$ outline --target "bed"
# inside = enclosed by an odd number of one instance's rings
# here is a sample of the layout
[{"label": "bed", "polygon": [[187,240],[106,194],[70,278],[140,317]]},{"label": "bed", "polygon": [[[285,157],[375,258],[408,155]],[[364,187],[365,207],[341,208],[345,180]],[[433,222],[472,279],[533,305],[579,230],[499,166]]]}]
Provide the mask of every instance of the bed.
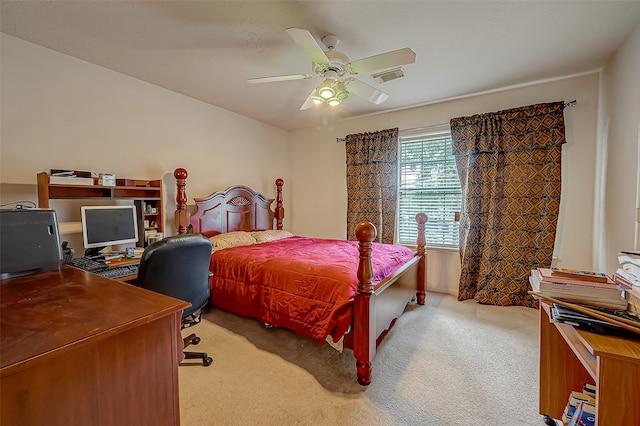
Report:
[{"label": "bed", "polygon": [[[422,213],[416,216],[418,235],[415,253],[404,247],[375,243],[376,231],[374,224],[361,222],[355,230],[356,241],[317,239],[288,234],[283,229],[284,211],[282,193],[283,179],[275,180],[276,199],[271,199],[245,186],[237,185],[201,198],[194,198],[194,205],[187,205],[186,184],[188,173],[184,168],[175,169],[178,233],[196,232],[214,240],[210,270],[213,274],[211,305],[239,314],[255,318],[269,325],[286,327],[321,343],[326,339],[352,350],[356,361],[357,381],[362,385],[371,384],[372,362],[379,344],[409,303],[414,300],[422,306],[426,299],[425,284],[426,260],[424,229],[428,217]],[[215,243],[220,240],[244,240],[250,237],[257,241],[227,245]],[[334,283],[348,279],[344,289]]]}]

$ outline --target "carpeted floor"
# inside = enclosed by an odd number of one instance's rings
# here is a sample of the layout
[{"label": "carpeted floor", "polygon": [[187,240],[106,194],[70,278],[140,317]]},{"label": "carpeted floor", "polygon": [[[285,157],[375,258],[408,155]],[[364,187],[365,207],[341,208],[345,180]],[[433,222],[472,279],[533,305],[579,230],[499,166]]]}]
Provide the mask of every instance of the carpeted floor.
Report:
[{"label": "carpeted floor", "polygon": [[450,295],[430,293],[424,306],[410,305],[380,346],[374,360],[372,384],[365,388],[357,384],[355,376],[355,361],[350,350],[339,353],[328,345],[320,345],[284,329],[266,328],[258,322],[215,309],[205,314],[202,322],[189,330],[197,333],[203,340],[191,350],[206,350],[215,360],[210,367],[184,362],[179,368],[181,421],[183,426],[242,425],[544,425],[538,411],[538,311],[530,308],[485,306],[471,301],[459,302]]}]

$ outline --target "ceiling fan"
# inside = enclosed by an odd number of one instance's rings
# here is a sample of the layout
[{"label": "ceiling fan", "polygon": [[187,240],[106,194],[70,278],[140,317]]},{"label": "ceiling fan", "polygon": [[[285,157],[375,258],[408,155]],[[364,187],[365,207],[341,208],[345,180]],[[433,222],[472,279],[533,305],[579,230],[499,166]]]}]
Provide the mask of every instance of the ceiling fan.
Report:
[{"label": "ceiling fan", "polygon": [[293,40],[305,53],[312,60],[312,73],[306,73],[248,79],[248,83],[261,83],[324,77],[323,82],[312,91],[300,109],[305,110],[316,104],[326,103],[332,106],[337,106],[352,93],[361,97],[375,104],[380,104],[388,98],[387,94],[353,77],[355,75],[372,71],[392,68],[407,64],[414,63],[416,55],[410,48],[404,48],[357,60],[352,62],[347,55],[335,49],[339,41],[338,37],[332,34],[324,36],[321,40],[328,50],[324,51],[309,31],[296,28],[289,28],[285,30]]}]

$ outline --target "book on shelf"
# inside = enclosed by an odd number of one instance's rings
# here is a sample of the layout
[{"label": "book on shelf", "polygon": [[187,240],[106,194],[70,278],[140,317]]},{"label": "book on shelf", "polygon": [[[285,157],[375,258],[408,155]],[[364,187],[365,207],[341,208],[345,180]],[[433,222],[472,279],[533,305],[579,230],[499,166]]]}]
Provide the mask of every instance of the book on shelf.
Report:
[{"label": "book on shelf", "polygon": [[597,283],[596,285],[589,281],[580,281],[572,280],[572,282],[547,280],[538,268],[538,286],[541,291],[552,291],[558,293],[565,293],[577,295],[598,296],[616,298],[620,297],[622,290],[612,278],[611,283]]},{"label": "book on shelf", "polygon": [[77,185],[94,185],[93,173],[88,171],[83,171],[60,169],[49,169],[48,171],[50,184]]},{"label": "book on shelf", "polygon": [[614,282],[619,286],[624,288],[626,290],[633,288],[633,286],[632,282],[625,278],[621,275],[616,272],[615,274],[614,272],[613,278]]},{"label": "book on shelf", "polygon": [[49,181],[50,184],[74,185],[93,185],[94,183],[93,178],[80,177],[70,176],[50,176]]},{"label": "book on shelf", "polygon": [[613,277],[614,281],[620,286],[624,288],[628,291],[629,290],[635,288],[640,289],[640,281],[635,279],[636,278],[629,274],[625,271],[619,268],[614,274]]},{"label": "book on shelf", "polygon": [[[588,314],[576,311],[570,308],[554,303],[551,309],[551,318],[556,322],[570,325],[578,329],[587,331],[598,334],[616,336],[636,339],[639,336],[635,332],[628,330],[603,319],[597,318]],[[638,323],[638,327],[640,327],[640,320],[625,312],[617,312],[613,311],[607,313],[623,320],[628,321],[634,321]],[[583,387],[583,392],[586,393]]]},{"label": "book on shelf", "polygon": [[65,169],[49,169],[47,173],[51,176],[66,177],[74,177],[91,178],[95,177],[95,173],[90,171],[84,171]]},{"label": "book on shelf", "polygon": [[628,310],[633,313],[637,313],[640,314],[640,289],[636,292],[633,291],[627,292],[628,302]]},{"label": "book on shelf", "polygon": [[592,383],[586,382],[583,385],[583,387],[582,392],[591,397],[595,400],[596,398],[596,385]]},{"label": "book on shelf", "polygon": [[591,404],[583,401],[579,402],[573,415],[567,426],[595,426],[596,422],[596,412],[595,403]]},{"label": "book on shelf", "polygon": [[608,276],[604,273],[571,269],[565,268],[551,268],[551,275],[557,277],[573,278],[574,279],[585,281],[601,282],[605,283],[609,281]]},{"label": "book on shelf", "polygon": [[637,283],[637,285],[640,285],[640,267],[636,267],[635,265],[625,264],[620,264],[620,266],[616,272],[619,271],[623,271],[623,273],[628,279]]},{"label": "book on shelf", "polygon": [[576,276],[571,277],[567,275],[559,275],[555,274],[553,269],[549,268],[537,268],[538,277],[541,283],[546,283],[561,284],[559,283],[578,285],[585,287],[596,287],[609,288],[617,286],[610,274],[603,274],[606,279],[602,281],[585,280]]},{"label": "book on shelf", "polygon": [[625,289],[625,293],[628,303],[628,310],[633,313],[640,313],[640,251],[623,250],[618,253],[619,267],[613,275],[614,281]]},{"label": "book on shelf", "polygon": [[583,392],[577,391],[572,391],[570,395],[566,406],[561,419],[565,424],[571,422],[577,410],[580,403],[586,403],[590,404],[595,405],[595,399],[589,395]]},{"label": "book on shelf", "polygon": [[639,252],[625,251],[621,251],[618,255],[618,260],[620,265],[620,269],[624,270],[628,274],[634,278],[640,286],[640,256]]}]

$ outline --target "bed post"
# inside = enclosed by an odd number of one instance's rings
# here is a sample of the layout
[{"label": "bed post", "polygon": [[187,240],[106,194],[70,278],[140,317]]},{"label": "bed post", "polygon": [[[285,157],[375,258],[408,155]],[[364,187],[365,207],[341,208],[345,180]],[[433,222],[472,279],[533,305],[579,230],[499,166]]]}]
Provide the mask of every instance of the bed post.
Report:
[{"label": "bed post", "polygon": [[186,205],[187,200],[185,186],[186,188],[186,181],[188,174],[184,168],[177,168],[174,172],[174,176],[176,180],[177,189],[176,198],[176,204],[178,215],[178,228],[177,230],[178,234],[185,234],[188,228],[189,222],[189,216]]},{"label": "bed post", "polygon": [[429,217],[424,213],[418,213],[416,216],[416,221],[418,225],[417,250],[417,256],[421,259],[419,259],[417,279],[417,304],[424,305],[426,297],[426,262],[427,262],[425,246],[426,246],[425,231],[425,224]]},{"label": "bed post", "polygon": [[275,182],[276,186],[276,207],[274,212],[276,220],[276,225],[278,230],[282,230],[283,226],[284,210],[283,206],[282,189],[284,183],[283,179],[278,178]]},{"label": "bed post", "polygon": [[361,222],[356,228],[356,237],[359,242],[359,262],[357,274],[358,282],[357,292],[354,299],[354,325],[353,348],[356,361],[358,383],[368,386],[371,382],[371,373],[372,369],[371,362],[376,352],[375,318],[370,317],[374,311],[373,304],[376,300],[372,296],[374,290],[372,282],[373,272],[371,261],[372,243],[375,239],[377,232],[375,226],[369,222]]}]

